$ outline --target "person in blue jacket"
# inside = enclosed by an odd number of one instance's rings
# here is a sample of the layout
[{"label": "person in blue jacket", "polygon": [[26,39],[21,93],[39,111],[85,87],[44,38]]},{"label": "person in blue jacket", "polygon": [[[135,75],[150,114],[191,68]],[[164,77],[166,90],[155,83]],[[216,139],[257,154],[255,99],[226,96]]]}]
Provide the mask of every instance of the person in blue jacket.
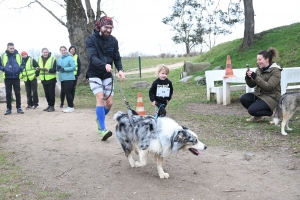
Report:
[{"label": "person in blue jacket", "polygon": [[61,82],[61,89],[66,96],[68,107],[63,109],[62,112],[67,113],[74,112],[74,106],[73,99],[74,99],[71,93],[72,90],[74,85],[75,77],[74,72],[76,68],[75,62],[72,56],[68,54],[67,48],[64,46],[60,46],[60,51],[62,56],[58,59],[57,64],[58,77],[60,82]]},{"label": "person in blue jacket", "polygon": [[25,63],[21,56],[15,48],[13,43],[9,42],[7,45],[7,50],[2,54],[0,60],[0,70],[3,71],[3,77],[5,85],[7,110],[6,109],[5,115],[7,115],[11,114],[12,106],[12,99],[11,101],[12,93],[12,89],[13,87],[14,91],[16,98],[16,103],[17,113],[20,114],[24,114],[23,110],[21,108],[21,104],[20,83],[21,73],[25,67]]}]

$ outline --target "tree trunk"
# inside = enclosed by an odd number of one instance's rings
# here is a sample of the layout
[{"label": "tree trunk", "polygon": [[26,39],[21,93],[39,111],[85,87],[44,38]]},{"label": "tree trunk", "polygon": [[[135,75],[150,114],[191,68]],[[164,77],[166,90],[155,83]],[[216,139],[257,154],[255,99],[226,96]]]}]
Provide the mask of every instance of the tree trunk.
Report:
[{"label": "tree trunk", "polygon": [[254,26],[255,28],[254,16],[253,1],[251,0],[243,0],[244,4],[245,19],[245,23],[244,36],[243,43],[241,49],[244,49],[250,47],[254,42]]},{"label": "tree trunk", "polygon": [[186,53],[188,56],[190,53],[190,45],[188,40],[186,43],[185,41]]},{"label": "tree trunk", "polygon": [[87,32],[87,18],[81,1],[67,0],[67,26],[69,34],[69,38],[71,45],[77,46],[76,47],[76,52],[80,58],[82,67],[81,68],[81,74],[79,78],[78,77],[78,82],[79,84],[83,82],[84,81],[88,63],[88,57],[86,49],[85,41],[88,33]]},{"label": "tree trunk", "polygon": [[190,49],[188,44],[186,44],[186,54],[189,55],[190,53]]}]

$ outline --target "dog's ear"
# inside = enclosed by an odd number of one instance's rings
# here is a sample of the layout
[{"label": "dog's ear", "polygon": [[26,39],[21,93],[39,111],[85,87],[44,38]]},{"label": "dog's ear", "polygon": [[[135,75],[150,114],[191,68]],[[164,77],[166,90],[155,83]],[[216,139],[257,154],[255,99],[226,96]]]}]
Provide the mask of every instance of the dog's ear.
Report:
[{"label": "dog's ear", "polygon": [[180,129],[177,133],[175,138],[174,139],[175,142],[182,142],[186,140],[186,132],[181,130]]},{"label": "dog's ear", "polygon": [[179,131],[175,131],[174,138],[174,142],[178,142],[183,143],[187,141],[187,132],[184,130],[177,130]]},{"label": "dog's ear", "polygon": [[184,145],[189,142],[195,144],[197,143],[197,138],[195,137],[187,131],[183,130],[177,130],[179,131],[175,131],[171,144],[171,146],[172,150],[175,145],[177,149],[179,149]]},{"label": "dog's ear", "polygon": [[178,151],[186,144],[188,140],[187,136],[187,132],[184,130],[176,130],[174,133],[174,134],[171,140],[171,147],[173,152],[177,152]]}]

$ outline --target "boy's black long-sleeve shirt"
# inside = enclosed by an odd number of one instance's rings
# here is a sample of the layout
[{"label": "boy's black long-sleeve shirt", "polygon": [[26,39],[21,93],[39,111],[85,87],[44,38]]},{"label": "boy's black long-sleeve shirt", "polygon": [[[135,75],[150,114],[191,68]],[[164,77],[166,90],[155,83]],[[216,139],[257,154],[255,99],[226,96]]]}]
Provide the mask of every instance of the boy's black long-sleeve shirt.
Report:
[{"label": "boy's black long-sleeve shirt", "polygon": [[[167,100],[170,101],[172,97],[173,92],[173,88],[172,83],[169,79],[161,80],[158,77],[152,84],[152,85],[149,91],[149,97],[151,102],[155,101],[161,104],[163,104],[167,105]],[[160,87],[169,88],[170,90],[169,96],[164,96],[166,97],[161,96],[157,96],[157,88]]]}]

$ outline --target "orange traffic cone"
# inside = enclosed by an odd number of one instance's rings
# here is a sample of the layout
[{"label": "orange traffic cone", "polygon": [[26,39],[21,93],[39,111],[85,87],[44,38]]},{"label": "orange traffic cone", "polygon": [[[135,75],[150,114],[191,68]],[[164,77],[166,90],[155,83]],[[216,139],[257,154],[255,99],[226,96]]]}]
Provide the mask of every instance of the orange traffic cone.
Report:
[{"label": "orange traffic cone", "polygon": [[138,95],[136,107],[136,111],[139,115],[144,116],[146,115],[144,107],[144,104],[142,98],[142,93],[140,92],[138,92]]},{"label": "orange traffic cone", "polygon": [[229,56],[228,54],[226,64],[225,74],[224,78],[232,77],[236,77],[233,73],[231,62],[230,58],[230,54]]}]

